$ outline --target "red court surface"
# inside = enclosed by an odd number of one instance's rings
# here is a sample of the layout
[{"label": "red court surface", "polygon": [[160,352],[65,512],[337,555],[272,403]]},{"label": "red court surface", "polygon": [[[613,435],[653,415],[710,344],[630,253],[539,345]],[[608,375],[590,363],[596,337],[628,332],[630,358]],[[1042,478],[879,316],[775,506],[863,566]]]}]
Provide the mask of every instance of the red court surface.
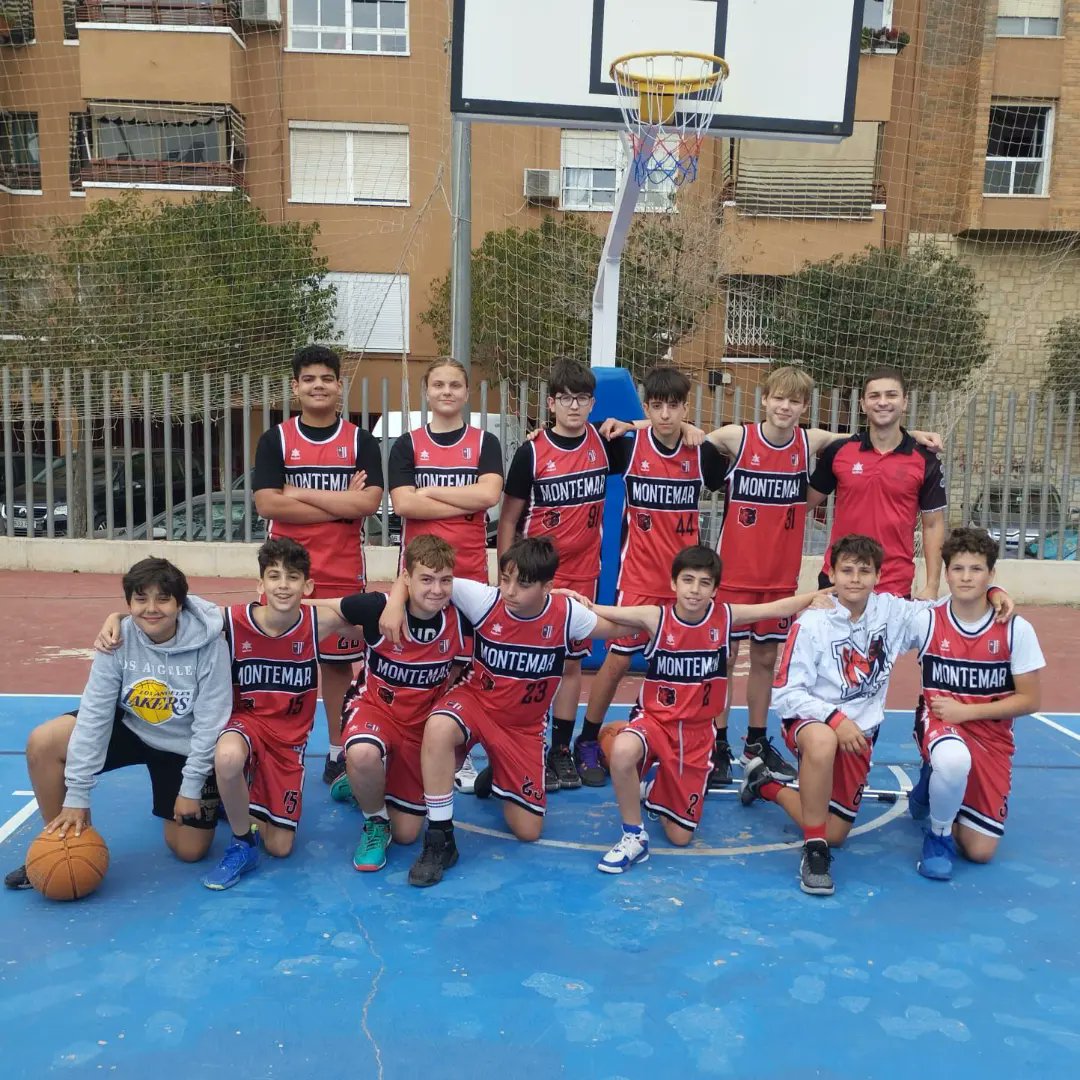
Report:
[{"label": "red court surface", "polygon": [[[92,641],[106,614],[125,608],[119,576],[76,573],[29,573],[18,571],[0,571],[0,604],[5,626],[0,661],[0,693],[80,693],[89,669]],[[1043,683],[1043,711],[1072,712],[1078,708],[1071,681],[1061,677],[1075,657],[1075,644],[1080,626],[1080,611],[1074,606],[1021,607],[1019,611],[1033,623],[1049,665]],[[191,578],[191,591],[226,605],[254,596],[255,576],[250,579]],[[912,705],[918,692],[918,671],[913,654],[900,659],[890,687],[888,707],[899,709]],[[735,670],[734,704],[745,704],[745,651]],[[625,681],[617,700],[629,702],[636,698],[638,679],[632,676]],[[385,587],[385,583],[373,583],[375,588]]]}]

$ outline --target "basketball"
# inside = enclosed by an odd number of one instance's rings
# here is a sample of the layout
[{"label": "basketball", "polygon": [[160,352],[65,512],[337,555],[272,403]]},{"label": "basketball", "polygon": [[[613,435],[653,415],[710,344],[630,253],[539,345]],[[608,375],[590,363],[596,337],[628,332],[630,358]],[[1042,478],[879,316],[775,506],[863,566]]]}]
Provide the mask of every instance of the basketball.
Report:
[{"label": "basketball", "polygon": [[598,737],[601,761],[604,768],[608,770],[608,753],[616,736],[629,725],[627,721],[616,721],[602,727]]},{"label": "basketball", "polygon": [[63,839],[56,833],[42,833],[31,843],[25,860],[27,876],[35,889],[49,899],[67,901],[82,898],[92,893],[99,887],[109,864],[109,851],[101,835],[91,827],[85,827],[77,838],[71,830]]}]

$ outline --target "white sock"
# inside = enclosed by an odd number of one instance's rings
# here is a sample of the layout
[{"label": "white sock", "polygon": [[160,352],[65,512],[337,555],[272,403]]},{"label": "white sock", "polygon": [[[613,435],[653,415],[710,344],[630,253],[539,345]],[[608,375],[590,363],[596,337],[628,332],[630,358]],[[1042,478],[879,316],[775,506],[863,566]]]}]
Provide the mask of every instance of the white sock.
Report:
[{"label": "white sock", "polygon": [[342,758],[344,750],[342,746],[333,744],[331,743],[329,747],[329,757],[331,762],[339,762]]},{"label": "white sock", "polygon": [[936,743],[930,755],[932,772],[929,783],[930,823],[931,831],[940,836],[949,835],[956,816],[960,809],[966,789],[971,766],[971,756],[967,745],[959,738],[947,738]]},{"label": "white sock", "polygon": [[371,812],[364,811],[365,819],[370,820],[373,818],[380,818],[386,821],[390,820],[385,802],[377,809]]},{"label": "white sock", "polygon": [[454,793],[452,789],[448,794],[432,795],[425,792],[425,802],[429,821],[449,821],[453,819]]}]

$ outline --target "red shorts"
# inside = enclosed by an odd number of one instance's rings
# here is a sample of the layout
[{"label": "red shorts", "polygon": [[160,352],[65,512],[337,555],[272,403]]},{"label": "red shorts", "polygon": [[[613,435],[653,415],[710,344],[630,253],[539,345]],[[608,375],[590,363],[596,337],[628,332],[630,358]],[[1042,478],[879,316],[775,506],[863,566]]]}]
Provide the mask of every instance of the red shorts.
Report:
[{"label": "red shorts", "polygon": [[[872,732],[863,732],[869,742],[866,750],[859,752],[837,750],[833,766],[833,776],[829,812],[848,822],[855,821],[870,769],[873,745],[877,737],[877,729]],[[796,736],[803,727],[816,721],[796,719],[782,721],[783,738],[789,750],[798,758],[799,754]]]},{"label": "red shorts", "polygon": [[302,811],[302,796],[304,776],[304,745],[293,746],[280,743],[260,724],[249,719],[232,718],[226,725],[218,739],[227,732],[236,732],[244,738],[249,751],[246,773],[249,789],[249,811],[252,817],[279,827],[295,831]]},{"label": "red shorts", "polygon": [[546,813],[545,766],[545,743],[546,717],[532,726],[510,726],[504,718],[493,716],[481,697],[473,688],[459,685],[442,699],[431,712],[451,715],[466,738],[466,751],[478,744],[485,748],[492,770],[492,793],[502,799],[512,802],[537,815]]},{"label": "red shorts", "polygon": [[642,712],[636,716],[624,730],[637,736],[642,742],[645,752],[641,767],[642,778],[656,762],[657,774],[645,802],[646,809],[662,816],[685,829],[694,830],[698,825],[708,777],[711,770],[711,757],[714,740],[714,729],[711,723],[682,724],[666,722]]},{"label": "red shorts", "polygon": [[[730,636],[733,641],[740,641],[748,639],[758,642],[784,642],[790,627],[794,621],[794,616],[778,619],[767,619],[747,624],[733,625]],[[792,595],[792,591],[780,590],[741,590],[720,586],[715,599],[719,603],[750,605],[770,603]]]},{"label": "red shorts", "polygon": [[426,815],[426,807],[420,761],[423,725],[400,725],[386,713],[371,703],[362,699],[353,704],[346,713],[342,742],[347,755],[350,747],[356,744],[373,744],[381,750],[385,769],[385,801],[399,811],[420,816]]},{"label": "red shorts", "polygon": [[929,761],[931,752],[936,744],[947,739],[959,739],[968,747],[971,757],[971,767],[963,800],[957,819],[964,826],[982,834],[996,838],[1003,837],[1008,811],[1008,798],[1011,788],[1011,767],[1012,749],[1008,742],[988,737],[974,724],[949,725],[932,717],[925,720],[918,715],[915,728],[915,739],[924,760]]},{"label": "red shorts", "polygon": [[[591,601],[595,603],[598,584],[598,577],[583,579],[565,576],[557,570],[553,584],[553,588],[569,589],[584,596]],[[567,653],[567,659],[579,660],[590,654],[592,649],[592,639],[571,639]]]},{"label": "red shorts", "polygon": [[[318,658],[320,662],[355,662],[363,659],[366,651],[362,631],[357,630],[346,630],[339,634],[329,635],[320,641],[318,647]],[[339,599],[354,592],[361,591],[360,587],[350,590],[339,582],[334,584],[326,584],[317,582],[309,599]]]},{"label": "red shorts", "polygon": [[[630,655],[641,651],[648,645],[651,635],[643,630],[626,636],[610,639],[608,645],[610,651],[626,655]],[[617,595],[616,606],[646,606],[651,605],[660,606],[672,601],[674,593],[669,593],[663,596],[650,595],[635,593],[628,590],[620,590]]]}]

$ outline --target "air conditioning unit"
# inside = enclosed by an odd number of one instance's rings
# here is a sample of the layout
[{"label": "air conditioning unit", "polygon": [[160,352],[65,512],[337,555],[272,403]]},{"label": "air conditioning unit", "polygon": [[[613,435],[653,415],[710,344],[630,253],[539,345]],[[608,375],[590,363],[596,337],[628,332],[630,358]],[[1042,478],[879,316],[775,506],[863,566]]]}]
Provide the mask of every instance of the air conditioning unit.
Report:
[{"label": "air conditioning unit", "polygon": [[524,195],[527,200],[536,201],[556,200],[560,197],[561,187],[560,170],[538,169],[525,168],[524,173]]},{"label": "air conditioning unit", "polygon": [[281,25],[281,5],[280,0],[241,0],[241,22],[250,24]]}]

